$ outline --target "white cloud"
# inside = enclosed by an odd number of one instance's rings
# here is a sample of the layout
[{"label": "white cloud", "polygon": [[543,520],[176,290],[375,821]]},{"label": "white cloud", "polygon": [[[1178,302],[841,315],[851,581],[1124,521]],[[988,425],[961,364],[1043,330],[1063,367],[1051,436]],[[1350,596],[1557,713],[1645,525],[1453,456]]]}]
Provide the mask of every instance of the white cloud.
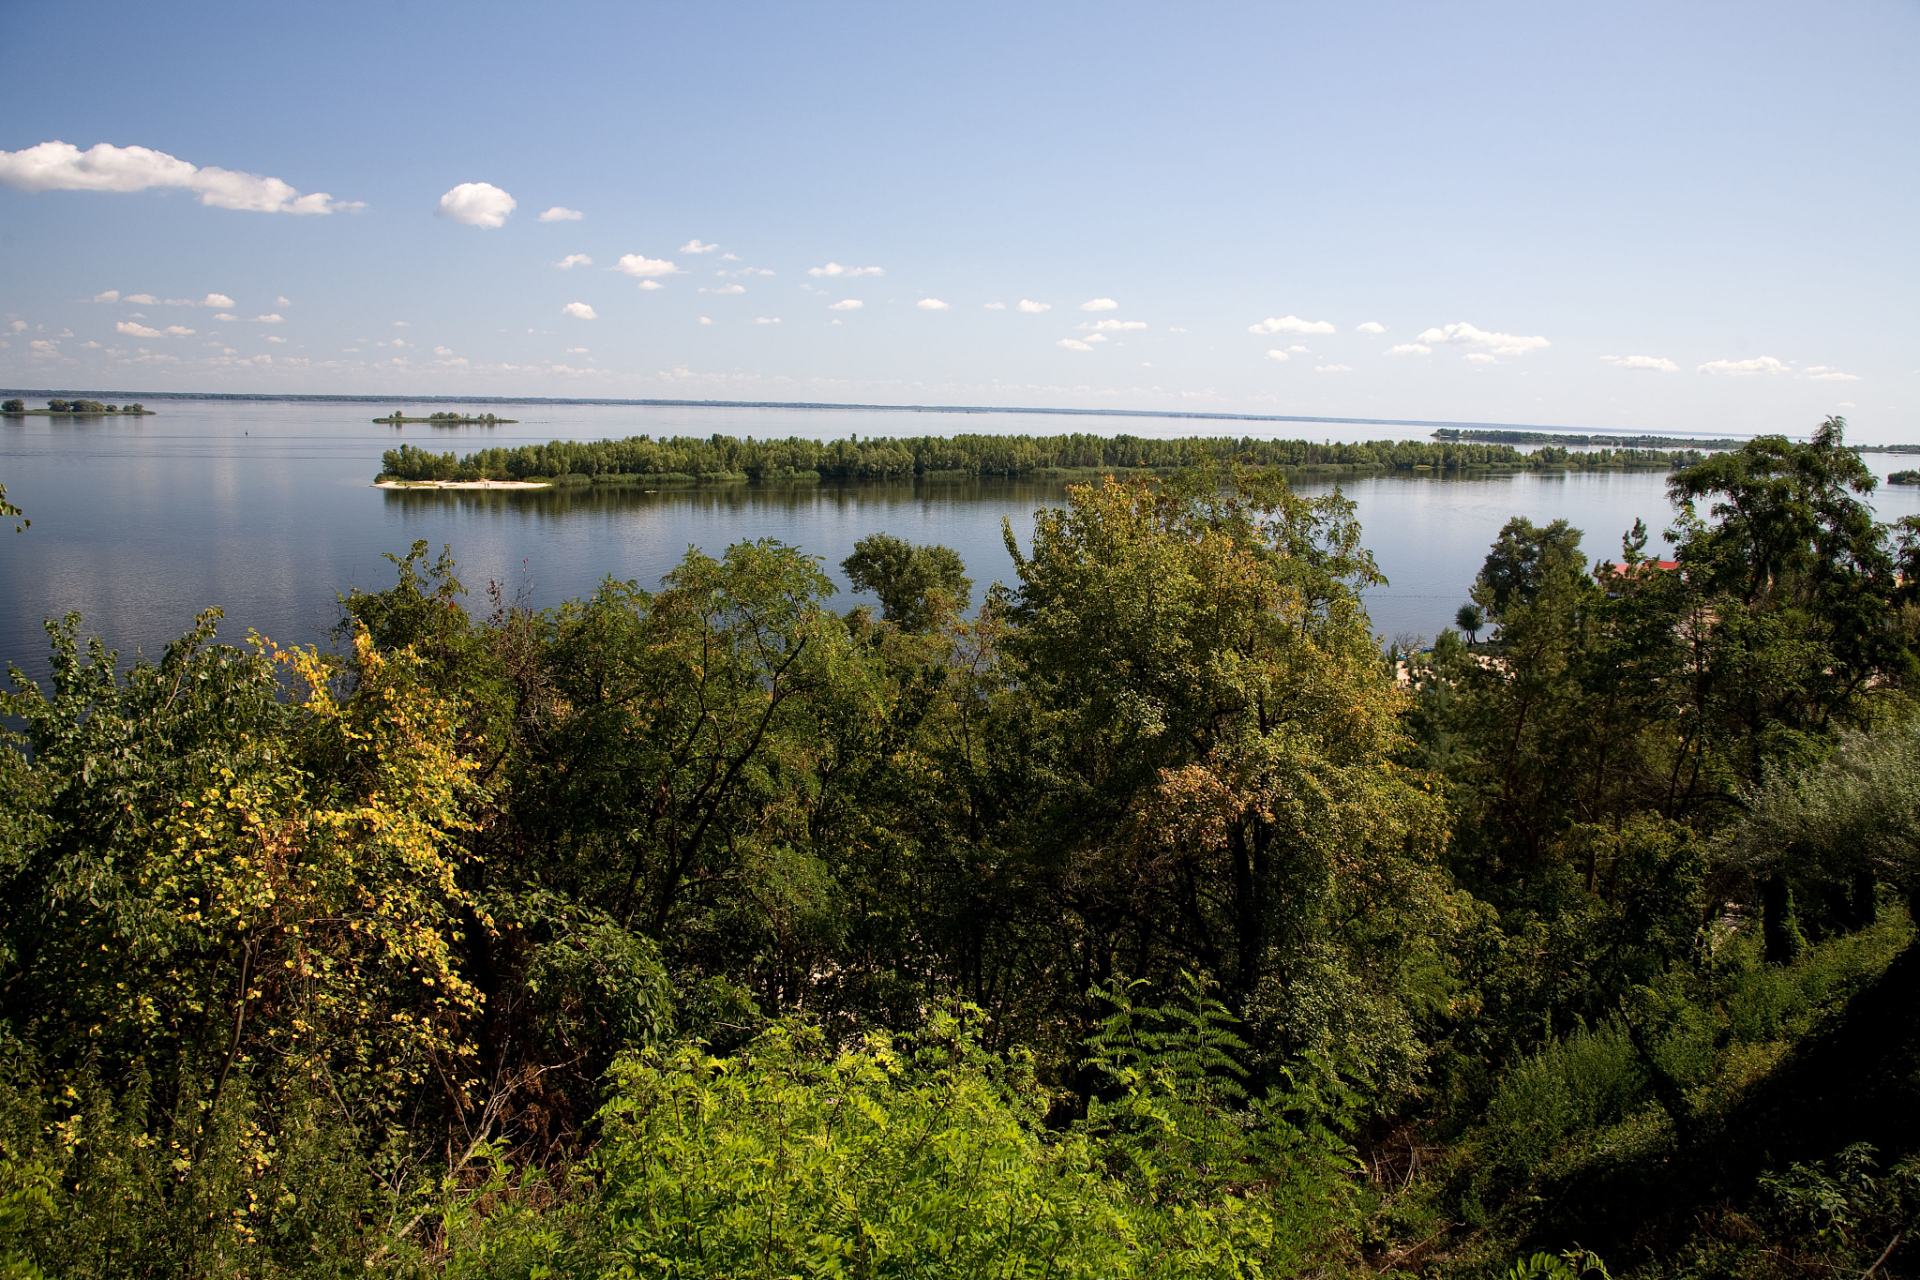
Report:
[{"label": "white cloud", "polygon": [[230,313],[222,312],[215,315],[214,320],[222,322],[236,322],[239,318],[235,315]]},{"label": "white cloud", "polygon": [[276,298],[276,305],[285,306],[290,305],[290,300],[284,295]]},{"label": "white cloud", "polygon": [[[277,344],[284,344],[288,340],[279,336],[267,336],[266,342]],[[184,333],[191,334],[193,330],[185,330]],[[172,333],[174,329],[170,328],[167,332]]]},{"label": "white cloud", "polygon": [[1497,355],[1520,355],[1550,346],[1549,340],[1542,336],[1522,336],[1481,330],[1466,321],[1440,327],[1431,328],[1419,334],[1417,340],[1421,344],[1470,346]]},{"label": "white cloud", "polygon": [[738,256],[730,252],[722,254],[720,261],[739,261]]},{"label": "white cloud", "polygon": [[1349,372],[1353,371],[1351,366],[1343,364],[1328,364],[1315,367],[1315,373],[1326,373]]},{"label": "white cloud", "polygon": [[1377,322],[1369,321],[1356,325],[1356,332],[1372,335],[1378,335],[1386,332],[1386,327]]},{"label": "white cloud", "polygon": [[1051,310],[1051,304],[1026,299],[1022,299],[1018,304],[1017,308],[1019,312],[1036,314]]},{"label": "white cloud", "polygon": [[1386,354],[1395,355],[1415,354],[1424,355],[1431,354],[1431,347],[1422,343],[1405,343],[1389,348]]},{"label": "white cloud", "polygon": [[638,283],[637,288],[648,291],[661,289],[666,287],[657,280],[651,279],[643,279]]},{"label": "white cloud", "polygon": [[1290,360],[1290,355],[1287,351],[1278,349],[1270,349],[1267,353],[1268,357],[1281,362],[1285,362]]},{"label": "white cloud", "polygon": [[1472,352],[1465,355],[1464,359],[1470,362],[1485,364],[1495,364],[1499,363],[1498,357],[1487,352]]},{"label": "white cloud", "polygon": [[1853,402],[1839,402],[1839,407],[1848,408],[1855,408],[1858,406]]},{"label": "white cloud", "polygon": [[[190,306],[197,305],[192,299],[178,298],[168,298],[163,300],[163,305],[174,306]],[[225,305],[233,305],[229,303]]]},{"label": "white cloud", "polygon": [[590,256],[585,254],[569,254],[555,264],[559,269],[570,270],[576,266],[592,266],[592,260]]},{"label": "white cloud", "polygon": [[324,214],[339,210],[358,211],[363,203],[335,201],[326,193],[303,194],[280,179],[211,166],[200,168],[163,152],[137,146],[120,148],[102,142],[84,152],[71,144],[52,140],[17,152],[0,152],[0,182],[24,191],[69,190],[132,192],[158,187],[186,188],[197,193],[204,205],[243,211]]},{"label": "white cloud", "polygon": [[710,317],[702,316],[698,318],[698,323],[702,325],[710,325],[713,323]]},{"label": "white cloud", "polygon": [[1086,311],[1106,311],[1119,309],[1119,304],[1115,300],[1105,297],[1092,299],[1081,304],[1079,309]]},{"label": "white cloud", "polygon": [[635,277],[651,278],[680,273],[680,269],[671,260],[653,259],[637,254],[624,254],[618,261],[613,269]]},{"label": "white cloud", "polygon": [[1248,332],[1265,335],[1285,333],[1294,334],[1332,334],[1336,332],[1335,326],[1325,321],[1308,321],[1292,315],[1280,318],[1270,318],[1250,326]]},{"label": "white cloud", "polygon": [[439,215],[467,225],[490,229],[500,227],[516,206],[517,201],[508,193],[487,182],[457,184],[440,198],[438,209]]},{"label": "white cloud", "polygon": [[[283,322],[283,317],[276,313],[269,313],[256,316],[252,318],[254,322],[276,324]],[[402,325],[405,322],[395,322]]]},{"label": "white cloud", "polygon": [[1804,374],[1812,380],[1831,381],[1853,381],[1860,380],[1858,376],[1845,373],[1836,368],[1825,366],[1813,366],[1804,370]]},{"label": "white cloud", "polygon": [[756,317],[754,323],[759,324],[780,324],[782,320],[778,317]]},{"label": "white cloud", "polygon": [[877,267],[847,267],[832,261],[823,266],[808,269],[808,274],[817,277],[834,277],[845,276],[849,278],[884,275],[884,269]]},{"label": "white cloud", "polygon": [[1085,341],[1089,343],[1103,343],[1109,341],[1106,335],[1098,333],[1092,333]]},{"label": "white cloud", "polygon": [[[236,305],[233,299],[223,294],[209,292],[197,305],[210,308],[231,308]],[[284,304],[285,300],[280,300]]]},{"label": "white cloud", "polygon": [[130,321],[124,321],[116,323],[116,332],[129,336],[145,338],[156,338],[162,336],[161,331]]},{"label": "white cloud", "polygon": [[95,295],[92,300],[95,303],[111,304],[117,302],[120,296],[117,290],[108,290]]},{"label": "white cloud", "polygon": [[703,254],[713,252],[721,248],[716,244],[705,243],[696,238],[691,240],[680,248],[680,252],[692,254]]},{"label": "white cloud", "polygon": [[950,309],[950,304],[942,300],[930,297],[922,299],[916,303],[918,309],[933,311],[942,311]]},{"label": "white cloud", "polygon": [[434,347],[434,354],[441,356],[451,356],[455,353],[451,349],[443,345]]},{"label": "white cloud", "polygon": [[547,209],[537,217],[537,221],[544,223],[567,221],[578,221],[583,219],[584,214],[580,211],[556,205]]},{"label": "white cloud", "polygon": [[[582,347],[567,348],[567,354],[576,354],[585,355],[590,353],[590,349]],[[445,354],[452,354],[449,352],[445,352],[441,349],[436,349],[436,351]]]},{"label": "white cloud", "polygon": [[54,357],[58,355],[57,343],[45,340],[31,340],[30,345],[31,357],[35,359],[45,359]]},{"label": "white cloud", "polygon": [[10,325],[10,330],[15,333],[20,333],[26,331],[29,326],[24,320],[13,320]]},{"label": "white cloud", "polygon": [[1665,372],[1679,372],[1679,366],[1669,359],[1640,355],[1623,357],[1603,354],[1600,359],[1617,367]]},{"label": "white cloud", "polygon": [[1089,324],[1084,323],[1076,327],[1084,330],[1088,329],[1098,332],[1113,332],[1143,330],[1148,328],[1147,322],[1135,321],[1123,321],[1115,319],[1109,319]]},{"label": "white cloud", "polygon": [[1770,356],[1764,356],[1740,361],[1719,360],[1706,363],[1697,367],[1696,373],[1737,376],[1750,376],[1760,374],[1782,373],[1790,370],[1788,365]]},{"label": "white cloud", "polygon": [[597,319],[597,315],[592,306],[581,302],[573,302],[566,305],[563,309],[563,313],[576,319],[587,320]]},{"label": "white cloud", "polygon": [[1003,302],[995,301],[984,304],[984,309],[997,310],[1005,310],[1005,305]]},{"label": "white cloud", "polygon": [[1056,345],[1070,350],[1081,351],[1090,351],[1094,348],[1085,342],[1070,337],[1058,340]]},{"label": "white cloud", "polygon": [[194,335],[196,331],[194,329],[182,326],[176,324],[168,326],[163,332],[169,336],[179,337],[190,336]]},{"label": "white cloud", "polygon": [[1298,354],[1308,354],[1308,349],[1304,345],[1294,344],[1289,346],[1288,350],[1293,353]]},{"label": "white cloud", "polygon": [[733,295],[742,294],[746,291],[743,286],[736,283],[730,283],[725,285],[714,287],[710,289],[704,287],[699,291],[725,295]]},{"label": "white cloud", "polygon": [[865,305],[861,300],[853,299],[845,299],[830,305],[828,309],[838,311],[848,311],[860,309]]},{"label": "white cloud", "polygon": [[157,300],[153,295],[143,293],[126,296],[123,300],[131,304],[144,305],[157,305]]}]

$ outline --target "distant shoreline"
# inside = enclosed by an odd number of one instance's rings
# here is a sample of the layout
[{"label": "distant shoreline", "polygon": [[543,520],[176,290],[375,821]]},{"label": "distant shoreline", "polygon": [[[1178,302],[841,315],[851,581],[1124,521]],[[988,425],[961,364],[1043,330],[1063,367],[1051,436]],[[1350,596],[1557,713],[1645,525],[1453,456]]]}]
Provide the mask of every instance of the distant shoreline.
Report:
[{"label": "distant shoreline", "polygon": [[373,487],[393,490],[422,489],[481,490],[518,490],[545,489],[555,487],[551,481],[493,480],[406,480],[382,479],[375,482]]},{"label": "distant shoreline", "polygon": [[34,398],[63,397],[232,402],[367,404],[468,404],[763,409],[1001,415],[1020,414],[1217,421],[1235,421],[1400,427],[1520,430],[1606,434],[1592,429],[1537,424],[1419,419],[1385,419],[1314,415],[1270,415],[1168,410],[761,401],[468,396],[335,395],[154,392],[94,392],[0,389],[0,395]]}]

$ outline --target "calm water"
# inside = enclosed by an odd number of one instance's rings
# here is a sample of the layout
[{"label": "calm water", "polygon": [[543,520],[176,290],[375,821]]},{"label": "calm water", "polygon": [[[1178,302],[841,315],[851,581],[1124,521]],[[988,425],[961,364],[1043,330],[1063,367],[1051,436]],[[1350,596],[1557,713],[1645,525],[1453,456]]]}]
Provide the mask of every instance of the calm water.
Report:
[{"label": "calm water", "polygon": [[[34,521],[27,534],[0,532],[0,658],[41,677],[47,666],[42,619],[72,610],[123,654],[156,653],[209,604],[225,607],[221,638],[238,641],[252,628],[283,643],[322,641],[337,616],[336,593],[391,583],[383,552],[403,552],[417,539],[451,546],[477,603],[491,579],[543,606],[588,593],[608,575],[652,586],[694,545],[713,553],[740,539],[778,538],[822,558],[831,575],[859,537],[877,530],[958,549],[979,586],[1013,576],[999,531],[1004,517],[1025,543],[1036,507],[1062,500],[1058,486],[1004,483],[755,489],[745,486],[661,493],[394,493],[371,488],[382,451],[400,439],[464,453],[485,444],[662,434],[832,437],[1080,430],[1164,436],[1202,434],[1212,425],[1177,419],[1092,419],[859,411],[543,406],[497,410],[520,417],[518,426],[448,429],[380,427],[368,421],[389,406],[164,401],[156,417],[134,420],[0,419],[0,481]],[[1500,524],[1517,513],[1539,521],[1564,516],[1586,531],[1588,553],[1611,554],[1636,516],[1658,532],[1669,518],[1662,474],[1350,479],[1371,548],[1392,584],[1368,595],[1376,632],[1431,634],[1449,623]],[[1920,511],[1920,492],[1881,490],[1883,519]],[[1380,438],[1384,430],[1341,426],[1335,439]],[[1310,434],[1287,423],[1272,435]],[[1884,475],[1888,458],[1868,459]]]}]

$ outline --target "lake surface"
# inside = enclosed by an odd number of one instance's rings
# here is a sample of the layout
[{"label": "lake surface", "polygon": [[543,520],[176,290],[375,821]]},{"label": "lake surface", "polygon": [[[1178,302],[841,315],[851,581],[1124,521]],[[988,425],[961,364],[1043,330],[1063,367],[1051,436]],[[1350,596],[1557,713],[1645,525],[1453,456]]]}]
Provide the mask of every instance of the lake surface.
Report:
[{"label": "lake surface", "polygon": [[[876,530],[956,548],[976,581],[976,602],[988,583],[1014,576],[1000,536],[1003,517],[1025,545],[1035,508],[1063,500],[1059,485],[1001,482],[586,492],[391,492],[370,487],[383,451],[402,441],[463,454],[483,445],[671,434],[818,437],[1087,432],[1169,437],[1208,434],[1356,440],[1384,438],[1390,429],[1156,419],[883,411],[600,406],[481,406],[522,420],[514,426],[445,428],[374,426],[392,404],[157,401],[158,416],[139,419],[0,419],[0,482],[34,522],[26,534],[0,533],[0,657],[39,679],[47,670],[43,618],[73,611],[125,656],[157,653],[210,604],[227,610],[220,637],[237,643],[253,628],[281,643],[323,643],[338,615],[336,596],[351,587],[380,588],[394,579],[382,552],[404,553],[416,539],[450,545],[477,608],[491,579],[540,608],[589,593],[609,575],[651,587],[694,545],[716,554],[739,539],[777,538],[818,556],[845,592],[838,565],[859,538]],[[1586,531],[1587,553],[1611,558],[1636,516],[1657,533],[1669,522],[1664,472],[1348,479],[1342,487],[1357,501],[1367,540],[1390,584],[1367,595],[1376,633],[1430,635],[1450,624],[1493,538],[1510,515],[1567,520]],[[1920,512],[1920,490],[1882,490],[1875,496],[1884,519]],[[1904,461],[1869,455],[1879,474]]]}]

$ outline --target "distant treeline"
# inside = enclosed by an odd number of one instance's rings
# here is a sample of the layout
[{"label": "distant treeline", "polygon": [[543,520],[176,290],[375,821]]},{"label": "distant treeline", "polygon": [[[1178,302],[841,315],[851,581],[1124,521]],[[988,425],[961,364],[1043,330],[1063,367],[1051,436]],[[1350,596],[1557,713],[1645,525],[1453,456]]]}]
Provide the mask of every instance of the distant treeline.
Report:
[{"label": "distant treeline", "polygon": [[1741,448],[1747,441],[1740,439],[1705,438],[1679,438],[1648,435],[1630,436],[1495,429],[1471,429],[1443,428],[1432,432],[1435,441],[1454,442],[1466,441],[1515,445],[1604,446],[1631,449],[1722,451]]},{"label": "distant treeline", "polygon": [[754,440],[726,436],[655,438],[643,435],[615,441],[571,442],[483,449],[461,458],[404,445],[384,453],[382,478],[405,480],[520,480],[568,476],[711,480],[850,480],[925,477],[1030,477],[1070,471],[1169,472],[1211,463],[1299,469],[1411,470],[1667,468],[1694,464],[1700,454],[1628,448],[1580,452],[1551,447],[1524,454],[1509,445],[1381,440],[1355,444],[1217,437],[1158,439],[1073,433],[1055,436],[960,435],[954,437]]}]

